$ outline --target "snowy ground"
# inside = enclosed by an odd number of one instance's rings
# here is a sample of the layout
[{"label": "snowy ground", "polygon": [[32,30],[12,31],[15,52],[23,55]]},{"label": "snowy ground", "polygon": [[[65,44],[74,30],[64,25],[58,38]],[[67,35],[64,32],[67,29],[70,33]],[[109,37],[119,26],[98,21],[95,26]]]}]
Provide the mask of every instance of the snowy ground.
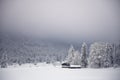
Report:
[{"label": "snowy ground", "polygon": [[25,64],[27,65],[18,66],[16,65],[8,67],[9,68],[0,69],[0,80],[120,80],[120,68],[115,68],[117,69],[112,68],[102,69],[93,69],[89,68],[83,69],[68,69],[62,68],[59,66],[55,66],[48,64],[50,65],[44,64],[39,64],[35,66],[31,64]]}]

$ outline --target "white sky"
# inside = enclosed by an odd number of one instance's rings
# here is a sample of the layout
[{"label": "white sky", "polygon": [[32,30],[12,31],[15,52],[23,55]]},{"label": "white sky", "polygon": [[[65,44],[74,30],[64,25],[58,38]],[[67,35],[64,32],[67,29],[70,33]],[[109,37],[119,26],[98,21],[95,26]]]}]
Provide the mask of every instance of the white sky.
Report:
[{"label": "white sky", "polygon": [[77,39],[78,40],[82,39],[83,40],[87,39],[90,40],[94,39],[97,40],[105,39],[105,40],[109,39],[113,40],[119,37],[120,32],[120,1],[118,0],[1,0],[0,4],[1,6],[0,7],[1,11],[0,12],[2,27],[13,32],[23,33],[27,35],[31,35],[36,36],[48,38],[56,38],[76,40]]}]

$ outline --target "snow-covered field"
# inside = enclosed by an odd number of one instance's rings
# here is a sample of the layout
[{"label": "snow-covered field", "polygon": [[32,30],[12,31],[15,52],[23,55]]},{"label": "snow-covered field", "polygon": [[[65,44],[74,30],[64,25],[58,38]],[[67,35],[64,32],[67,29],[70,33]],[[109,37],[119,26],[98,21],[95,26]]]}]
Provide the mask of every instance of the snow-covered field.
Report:
[{"label": "snow-covered field", "polygon": [[41,63],[35,66],[31,64],[27,64],[20,66],[15,65],[13,66],[9,66],[8,68],[0,69],[0,80],[120,80],[120,68],[115,68],[117,69],[112,68],[102,69],[90,69],[92,68],[73,69],[61,68],[61,66],[54,66],[50,64],[45,64]]}]

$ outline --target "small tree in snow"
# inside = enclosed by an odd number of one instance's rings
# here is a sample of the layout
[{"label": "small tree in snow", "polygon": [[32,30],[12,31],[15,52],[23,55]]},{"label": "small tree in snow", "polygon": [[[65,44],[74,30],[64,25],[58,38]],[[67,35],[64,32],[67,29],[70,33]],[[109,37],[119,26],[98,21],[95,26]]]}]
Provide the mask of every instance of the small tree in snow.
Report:
[{"label": "small tree in snow", "polygon": [[86,43],[83,43],[81,49],[81,59],[80,63],[81,61],[81,66],[83,67],[87,67],[87,47]]}]

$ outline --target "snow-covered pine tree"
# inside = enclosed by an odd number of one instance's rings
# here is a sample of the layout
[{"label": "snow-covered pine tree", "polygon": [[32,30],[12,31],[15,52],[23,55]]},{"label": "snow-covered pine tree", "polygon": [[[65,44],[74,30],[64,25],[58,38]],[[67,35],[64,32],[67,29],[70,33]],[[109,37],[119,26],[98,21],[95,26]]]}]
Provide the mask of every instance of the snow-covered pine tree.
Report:
[{"label": "snow-covered pine tree", "polygon": [[7,66],[7,61],[8,59],[7,54],[3,53],[2,55],[1,64],[1,68],[6,68]]},{"label": "snow-covered pine tree", "polygon": [[68,51],[68,56],[66,58],[65,62],[70,63],[73,61],[73,57],[75,56],[74,53],[75,53],[75,49],[74,49],[73,45],[71,45]]},{"label": "snow-covered pine tree", "polygon": [[109,43],[106,43],[106,60],[104,62],[104,67],[108,67],[113,66],[113,45]]},{"label": "snow-covered pine tree", "polygon": [[116,46],[115,44],[115,52],[114,63],[115,65],[120,66],[120,40],[119,42]]},{"label": "snow-covered pine tree", "polygon": [[100,68],[107,67],[111,66],[112,60],[112,46],[110,44],[102,42],[97,42],[93,44],[92,44],[90,48],[89,62],[88,63],[90,67],[96,68]]},{"label": "snow-covered pine tree", "polygon": [[72,60],[71,64],[76,65],[80,65],[81,62],[80,61],[81,57],[80,59],[80,52],[79,51],[75,51],[74,54],[74,56]]},{"label": "snow-covered pine tree", "polygon": [[[91,46],[90,46],[90,54],[89,54],[89,60],[88,60],[88,63],[90,67],[92,67],[92,68],[100,68],[102,66],[102,57],[104,53],[104,50],[103,50],[105,47],[104,46],[103,43],[97,43],[96,41],[94,44],[91,44]],[[104,47],[104,48],[103,47]],[[102,53],[101,53],[102,52]]]},{"label": "snow-covered pine tree", "polygon": [[87,44],[85,43],[83,43],[81,49],[81,59],[80,63],[81,61],[81,66],[83,67],[87,67]]}]

